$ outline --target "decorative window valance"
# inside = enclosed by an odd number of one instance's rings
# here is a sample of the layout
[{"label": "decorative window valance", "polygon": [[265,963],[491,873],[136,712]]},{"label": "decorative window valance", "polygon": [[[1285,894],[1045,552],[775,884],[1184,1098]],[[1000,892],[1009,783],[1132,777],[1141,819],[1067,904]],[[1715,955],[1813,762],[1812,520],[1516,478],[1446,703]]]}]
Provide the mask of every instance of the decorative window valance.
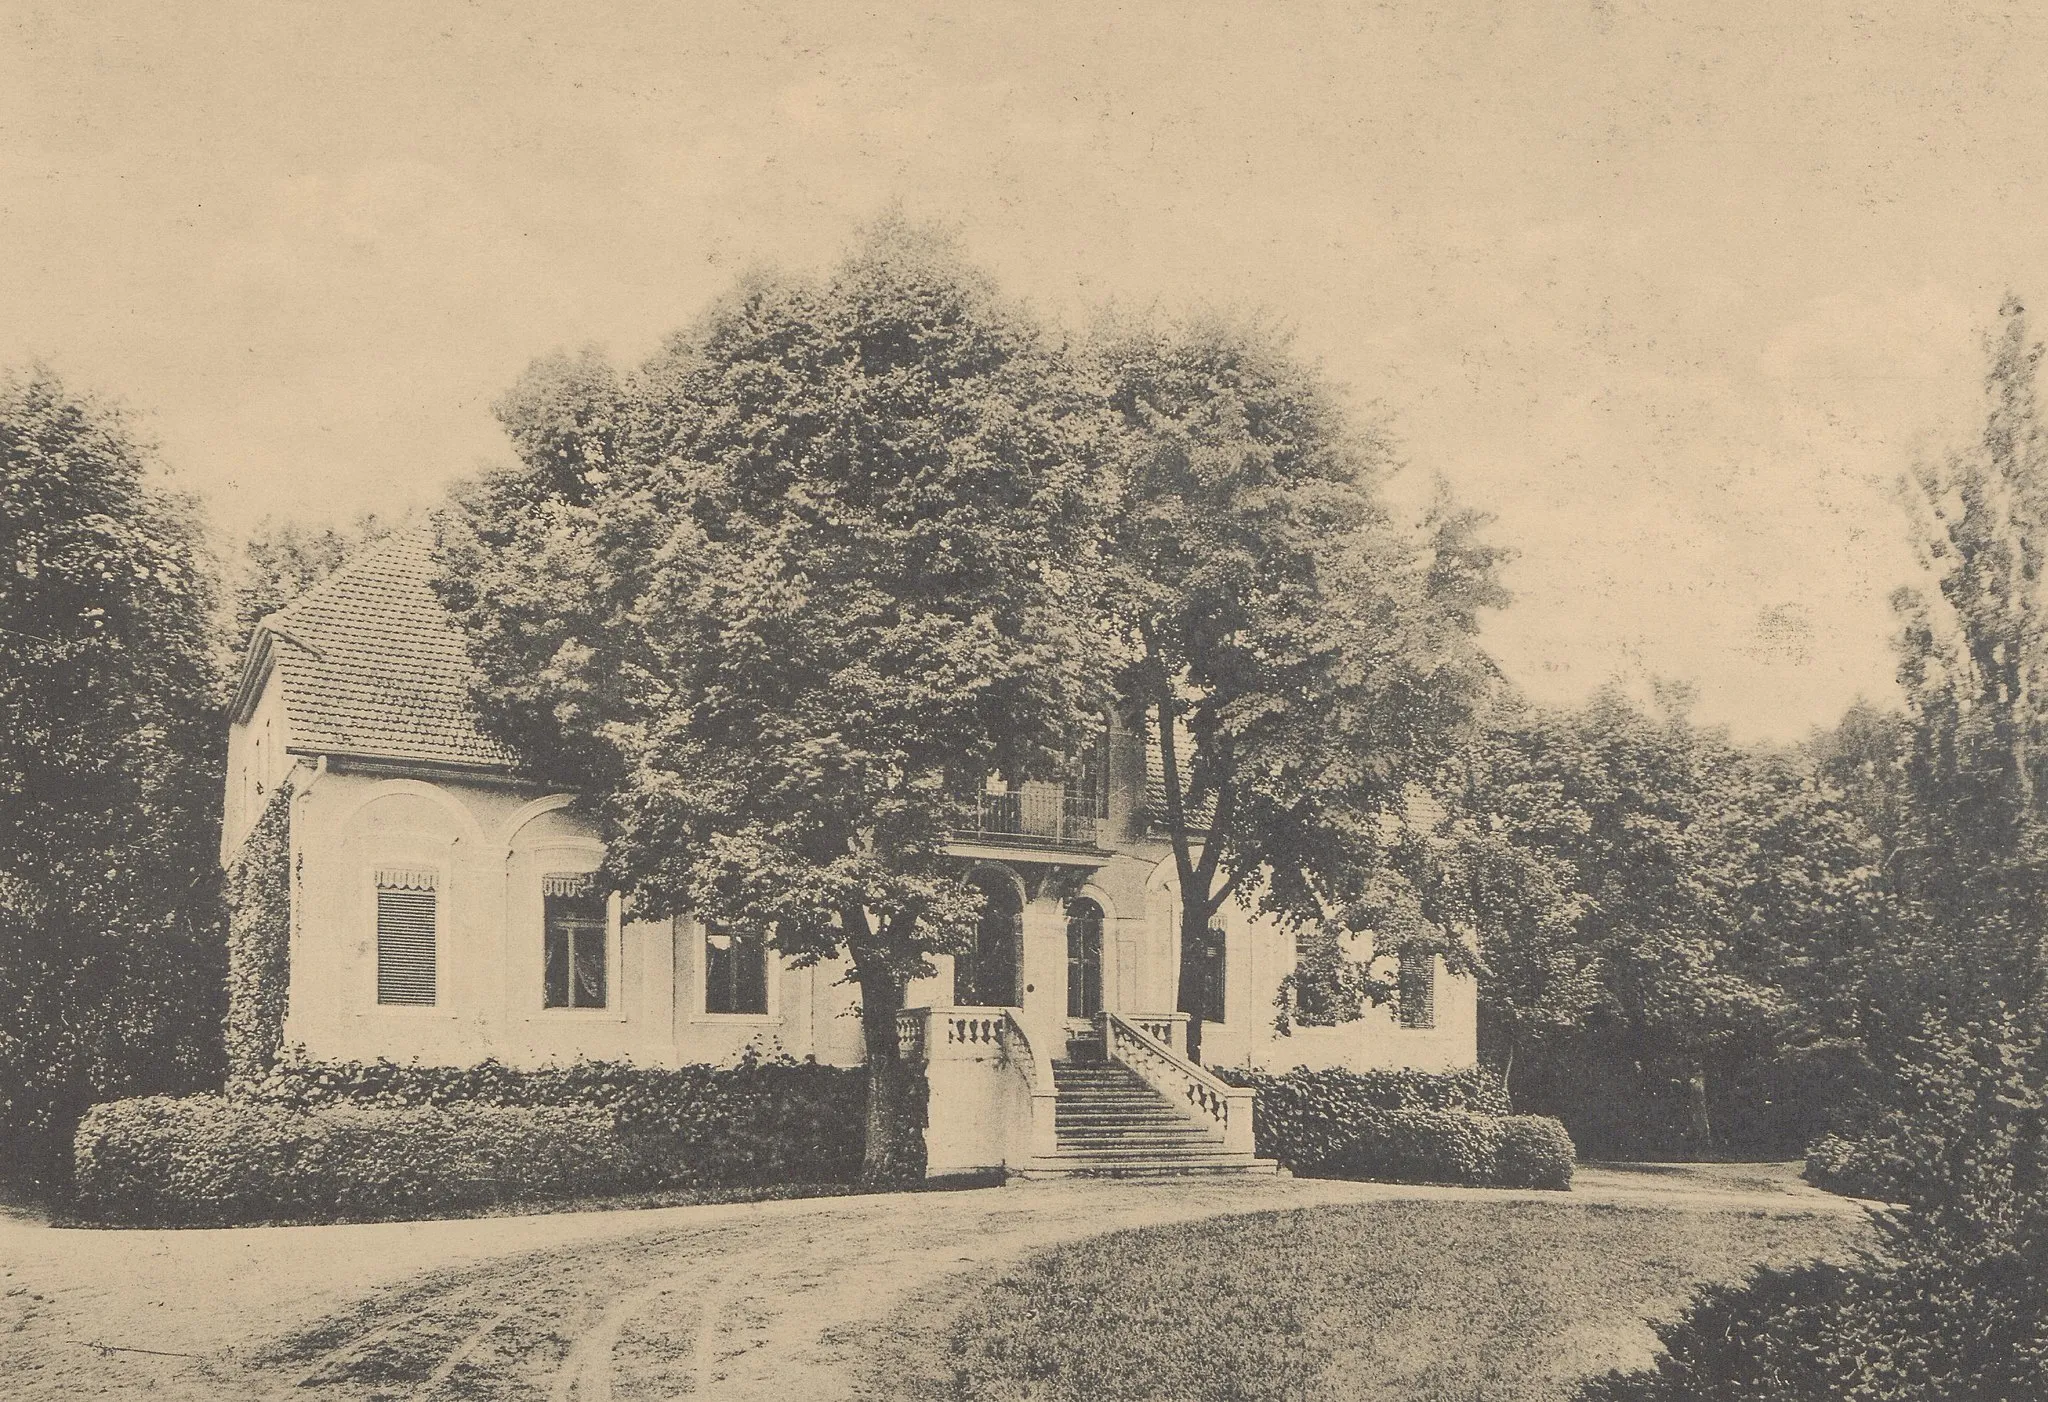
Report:
[{"label": "decorative window valance", "polygon": [[564,896],[569,897],[588,896],[596,894],[596,881],[594,873],[550,873],[543,876],[543,894],[547,896]]},{"label": "decorative window valance", "polygon": [[418,890],[431,891],[437,888],[437,873],[431,869],[391,868],[379,867],[376,872],[376,883],[378,888],[388,890]]}]

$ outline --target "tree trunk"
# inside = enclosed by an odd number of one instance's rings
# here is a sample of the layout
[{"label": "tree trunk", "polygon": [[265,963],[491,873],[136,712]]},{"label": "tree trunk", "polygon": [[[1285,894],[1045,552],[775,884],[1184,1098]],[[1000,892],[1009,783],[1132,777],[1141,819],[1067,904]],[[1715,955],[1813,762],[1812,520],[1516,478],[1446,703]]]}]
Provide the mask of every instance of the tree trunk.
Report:
[{"label": "tree trunk", "polygon": [[1511,1076],[1515,1058],[1515,1044],[1511,1037],[1507,1044],[1506,1055],[1501,1069],[1500,1088],[1503,1097],[1512,1105]]},{"label": "tree trunk", "polygon": [[1709,1110],[1707,1073],[1704,1067],[1695,1067],[1687,1081],[1688,1128],[1689,1136],[1696,1152],[1711,1152],[1713,1136]]},{"label": "tree trunk", "polygon": [[905,1003],[906,982],[872,954],[864,958],[859,946],[852,949],[856,980],[861,992],[861,1011],[868,1076],[866,1131],[861,1177],[864,1186],[885,1187],[921,1180],[924,1173],[925,1082],[921,1067],[907,1064],[900,1057],[896,1020]]},{"label": "tree trunk", "polygon": [[1178,1010],[1189,1014],[1187,1029],[1187,1054],[1190,1060],[1200,1064],[1205,985],[1207,973],[1204,957],[1209,931],[1206,919],[1197,919],[1197,906],[1184,899],[1181,906],[1182,914],[1181,946],[1177,1004]]}]

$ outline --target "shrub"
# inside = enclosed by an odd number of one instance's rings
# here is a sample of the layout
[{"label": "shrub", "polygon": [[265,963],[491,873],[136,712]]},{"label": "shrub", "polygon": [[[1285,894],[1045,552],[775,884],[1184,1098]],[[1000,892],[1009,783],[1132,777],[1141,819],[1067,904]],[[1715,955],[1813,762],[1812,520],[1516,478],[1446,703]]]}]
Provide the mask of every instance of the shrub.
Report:
[{"label": "shrub", "polygon": [[1429,1073],[1407,1069],[1358,1072],[1340,1069],[1312,1070],[1304,1067],[1279,1075],[1251,1070],[1221,1070],[1219,1076],[1232,1084],[1255,1088],[1254,1131],[1258,1152],[1302,1173],[1322,1172],[1352,1141],[1355,1126],[1371,1115],[1414,1110],[1463,1110],[1489,1116],[1504,1116],[1511,1110],[1494,1076],[1477,1069],[1452,1073]]},{"label": "shrub", "polygon": [[1576,1149],[1562,1122],[1550,1116],[1518,1115],[1501,1119],[1501,1138],[1494,1180],[1494,1186],[1564,1191],[1570,1188]]},{"label": "shrub", "polygon": [[1323,1167],[1328,1175],[1382,1181],[1568,1190],[1572,1172],[1572,1144],[1560,1123],[1547,1117],[1484,1115],[1465,1110],[1414,1109],[1364,1114],[1353,1124],[1351,1138]]},{"label": "shrub", "polygon": [[336,1103],[308,1110],[210,1095],[134,1099],[96,1106],[81,1122],[76,1138],[75,1199],[83,1215],[113,1224],[226,1225],[285,1219],[346,1219],[414,1216],[483,1205],[686,1185],[692,1176],[670,1140],[621,1132],[603,1110],[582,1108],[465,1105],[399,1108]]},{"label": "shrub", "polygon": [[1851,1271],[1825,1262],[1785,1269],[1763,1268],[1742,1285],[1711,1285],[1700,1291],[1682,1319],[1654,1326],[1664,1348],[1653,1367],[1632,1372],[1614,1372],[1585,1382],[1578,1393],[1582,1402],[1776,1402],[1853,1396],[1854,1369],[1841,1346],[1845,1298],[1856,1279]]},{"label": "shrub", "polygon": [[859,1176],[864,1142],[867,1074],[864,1069],[751,1057],[731,1067],[645,1068],[627,1063],[584,1061],[527,1070],[490,1060],[461,1068],[392,1063],[324,1063],[291,1052],[262,1077],[237,1080],[231,1090],[250,1100],[302,1110],[348,1103],[390,1107],[456,1106],[581,1107],[605,1111],[623,1132],[664,1137],[704,1183],[852,1182]]},{"label": "shrub", "polygon": [[1853,1197],[1889,1200],[1897,1195],[1905,1170],[1880,1142],[1828,1133],[1821,1136],[1806,1150],[1803,1176],[1806,1181],[1825,1190]]}]

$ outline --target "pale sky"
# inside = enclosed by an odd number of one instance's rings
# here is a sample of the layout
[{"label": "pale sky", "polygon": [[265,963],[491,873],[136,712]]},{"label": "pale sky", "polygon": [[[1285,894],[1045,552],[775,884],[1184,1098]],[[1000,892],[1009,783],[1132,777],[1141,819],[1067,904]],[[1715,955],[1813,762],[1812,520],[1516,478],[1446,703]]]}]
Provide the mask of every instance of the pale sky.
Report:
[{"label": "pale sky", "polygon": [[888,203],[950,223],[1005,286],[1071,326],[1101,302],[1221,300],[1275,311],[1363,413],[1389,421],[1409,462],[1496,515],[1518,601],[1489,625],[1489,645],[1539,701],[1573,701],[1610,676],[1652,673],[1696,682],[1702,715],[1746,738],[1791,737],[1834,718],[1857,693],[1890,697],[1887,594],[1911,572],[1891,485],[1916,452],[1972,433],[1986,332],[2007,289],[2048,301],[2048,20],[2021,9],[1784,3],[1343,5],[818,5],[91,4],[0,0],[0,364],[38,357],[137,411],[173,474],[234,534],[267,513],[321,521],[417,503],[504,449],[488,407],[535,354],[591,341],[635,362],[754,261],[817,266]]}]

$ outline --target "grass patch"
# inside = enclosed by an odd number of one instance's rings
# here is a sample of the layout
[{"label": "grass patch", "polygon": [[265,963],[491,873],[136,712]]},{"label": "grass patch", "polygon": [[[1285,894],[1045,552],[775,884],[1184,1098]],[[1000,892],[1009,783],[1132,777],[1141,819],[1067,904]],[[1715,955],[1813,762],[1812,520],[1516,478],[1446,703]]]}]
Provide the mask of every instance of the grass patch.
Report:
[{"label": "grass patch", "polygon": [[1567,1398],[1579,1378],[1647,1360],[1655,1342],[1644,1321],[1675,1315],[1698,1283],[1739,1278],[1755,1265],[1848,1254],[1866,1236],[1863,1222],[1834,1216],[1517,1201],[1489,1203],[1419,1201],[1305,1209],[1119,1232],[1049,1250],[992,1283],[949,1281],[947,1291],[927,1291],[877,1334],[863,1371],[865,1396],[903,1399],[1245,1402],[1303,1398],[1454,1402]]}]

